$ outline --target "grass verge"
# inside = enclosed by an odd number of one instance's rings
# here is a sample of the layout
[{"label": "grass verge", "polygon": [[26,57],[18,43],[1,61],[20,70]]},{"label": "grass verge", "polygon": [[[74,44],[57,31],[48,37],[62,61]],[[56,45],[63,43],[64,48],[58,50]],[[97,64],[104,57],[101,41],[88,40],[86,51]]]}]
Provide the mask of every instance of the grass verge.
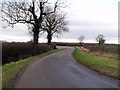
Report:
[{"label": "grass verge", "polygon": [[120,79],[118,76],[118,61],[117,61],[113,59],[106,58],[99,56],[92,55],[84,53],[85,52],[80,51],[80,49],[76,47],[73,53],[73,57],[80,63],[88,67],[101,73],[106,75],[111,76],[115,78],[119,78]]},{"label": "grass verge", "polygon": [[50,51],[49,52],[38,55],[31,57],[30,57],[26,59],[21,60],[17,62],[14,62],[7,64],[3,66],[2,67],[2,88],[8,88],[10,85],[12,80],[14,80],[17,74],[18,73],[28,64],[32,61],[43,57],[44,56],[51,54],[55,52],[57,52],[62,50],[65,48],[58,48],[58,49]]}]

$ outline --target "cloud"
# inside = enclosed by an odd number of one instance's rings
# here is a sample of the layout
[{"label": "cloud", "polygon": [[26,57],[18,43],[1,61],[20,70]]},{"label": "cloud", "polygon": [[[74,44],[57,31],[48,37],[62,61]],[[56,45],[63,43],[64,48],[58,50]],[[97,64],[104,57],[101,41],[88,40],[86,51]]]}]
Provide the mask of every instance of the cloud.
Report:
[{"label": "cloud", "polygon": [[[68,21],[70,21],[69,28],[70,28],[70,32],[62,34],[61,38],[60,39],[66,41],[76,41],[76,39],[77,37],[78,39],[79,35],[84,35],[86,40],[86,41],[90,42],[89,41],[93,42],[98,34],[102,34],[104,35],[107,42],[112,42],[112,41],[109,40],[113,40],[113,42],[117,41],[118,33],[118,1],[120,0],[69,0],[68,3],[71,3],[69,7],[68,5],[67,11],[66,9],[63,11],[67,12]],[[4,29],[0,28],[0,35],[2,38],[7,40],[9,38],[4,38],[8,36],[10,39],[17,40],[13,38],[16,38],[20,40],[25,38],[32,38],[29,34],[29,33],[26,26],[22,24],[18,24],[14,26],[16,27],[14,28],[10,28]],[[42,41],[46,40],[45,37],[46,39],[45,35],[42,37],[40,37],[41,42]],[[58,39],[55,39],[55,36],[54,39],[55,40],[57,41]],[[0,23],[1,25],[1,21]],[[27,40],[29,39],[25,39]],[[4,35],[6,36],[3,36]]]},{"label": "cloud", "polygon": [[[64,37],[68,37],[69,39],[71,35],[72,38],[75,38],[79,36],[80,35],[85,35],[86,39],[93,39],[99,34],[103,34],[106,38],[108,41],[108,38],[117,38],[118,36],[118,9],[117,11],[118,4],[118,0],[100,0],[102,1],[94,0],[73,0],[70,9],[68,12],[68,18],[70,21],[70,26],[69,24],[70,30],[71,31],[68,35],[66,34],[62,36]],[[117,42],[117,39],[116,40]]]},{"label": "cloud", "polygon": [[0,27],[0,34],[5,35],[17,36],[22,37],[20,36],[24,37],[29,36],[29,33],[27,27],[23,24],[16,24],[14,27],[14,28],[9,27],[5,28]]}]

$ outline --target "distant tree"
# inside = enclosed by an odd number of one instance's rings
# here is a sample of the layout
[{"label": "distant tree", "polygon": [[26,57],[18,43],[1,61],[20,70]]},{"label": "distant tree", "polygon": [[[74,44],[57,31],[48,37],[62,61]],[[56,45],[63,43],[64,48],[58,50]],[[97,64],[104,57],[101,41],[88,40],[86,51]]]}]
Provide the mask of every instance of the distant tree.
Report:
[{"label": "distant tree", "polygon": [[47,42],[49,46],[51,45],[51,41],[54,34],[58,35],[57,36],[62,33],[64,32],[68,32],[69,28],[67,27],[68,23],[66,20],[66,14],[60,13],[61,12],[58,12],[54,13],[48,16],[46,16],[42,25],[43,28],[42,28],[46,33],[47,31],[47,39],[48,41]]},{"label": "distant tree", "polygon": [[79,45],[82,46],[82,41],[86,38],[83,36],[79,36],[78,41],[79,41]]},{"label": "distant tree", "polygon": [[52,11],[48,12],[46,12],[46,8],[51,5],[50,4],[48,1],[49,0],[20,0],[20,2],[16,1],[7,0],[7,1],[0,3],[1,13],[2,15],[1,16],[2,20],[7,22],[8,24],[8,26],[12,26],[13,28],[14,24],[21,23],[25,24],[27,25],[29,30],[30,30],[31,33],[32,31],[34,46],[34,53],[36,53],[37,47],[39,36],[39,34],[41,30],[41,23],[42,23],[45,16],[49,16],[50,14],[54,13],[63,6],[63,2],[62,4],[59,0],[56,0],[54,6],[52,6]]},{"label": "distant tree", "polygon": [[96,42],[97,41],[99,45],[103,45],[105,42],[105,40],[103,35],[99,34],[96,38]]}]

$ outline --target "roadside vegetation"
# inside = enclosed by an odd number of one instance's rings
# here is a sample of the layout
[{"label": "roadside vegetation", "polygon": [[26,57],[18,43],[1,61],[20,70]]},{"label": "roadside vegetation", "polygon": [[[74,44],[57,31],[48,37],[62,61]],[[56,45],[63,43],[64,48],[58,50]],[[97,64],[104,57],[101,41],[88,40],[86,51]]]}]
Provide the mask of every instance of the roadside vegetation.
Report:
[{"label": "roadside vegetation", "polygon": [[33,43],[31,42],[2,42],[2,63],[3,65],[11,62],[15,62],[21,59],[24,59],[29,57],[32,56],[44,53],[54,49],[56,49],[56,45],[55,44],[51,44],[51,45],[50,49],[47,44],[43,43],[39,43],[38,46],[36,53],[35,55],[33,51],[34,51]]},{"label": "roadside vegetation", "polygon": [[109,76],[111,76],[115,78],[119,78],[120,79],[118,76],[118,60],[115,60],[115,58],[113,58],[105,56],[104,57],[100,55],[96,54],[88,53],[84,51],[80,50],[80,48],[76,47],[73,53],[74,58],[80,63],[94,70]]},{"label": "roadside vegetation", "polygon": [[30,57],[26,59],[20,60],[16,62],[12,62],[8,64],[3,65],[2,68],[2,88],[8,88],[13,80],[14,80],[17,74],[27,65],[31,62],[37,59],[42,58],[42,57],[50,54],[56,52],[63,50],[65,48],[58,48],[58,49],[50,51],[46,53],[41,54],[31,57]]},{"label": "roadside vegetation", "polygon": [[118,58],[118,49],[120,46],[116,44],[116,45],[107,44],[103,45],[99,45],[95,44],[93,45],[84,45],[85,48],[89,49],[90,52],[97,53],[100,55],[107,55],[112,57],[116,57],[117,60]]}]

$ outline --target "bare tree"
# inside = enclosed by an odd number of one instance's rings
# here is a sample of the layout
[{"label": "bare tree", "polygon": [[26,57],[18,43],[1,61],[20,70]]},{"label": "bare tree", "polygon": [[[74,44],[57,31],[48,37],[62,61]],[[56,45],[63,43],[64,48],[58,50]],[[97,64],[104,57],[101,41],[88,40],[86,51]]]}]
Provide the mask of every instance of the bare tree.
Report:
[{"label": "bare tree", "polygon": [[47,42],[49,46],[51,45],[51,41],[54,34],[58,35],[57,36],[63,32],[68,32],[69,28],[67,27],[68,23],[66,20],[66,15],[61,13],[55,12],[57,13],[54,13],[50,15],[45,17],[45,19],[42,25],[43,27],[43,29],[46,33],[47,31],[47,38],[48,42]]},{"label": "bare tree", "polygon": [[86,38],[83,36],[79,36],[78,40],[80,45],[81,47],[82,45],[82,41]]},{"label": "bare tree", "polygon": [[105,42],[104,36],[101,34],[100,34],[96,37],[96,41],[99,42],[99,45],[103,45]]},{"label": "bare tree", "polygon": [[55,2],[54,6],[51,6],[52,7],[52,11],[48,12],[48,11],[46,12],[47,7],[51,5],[50,4],[48,1],[49,0],[35,0],[37,1],[33,0],[32,1],[28,0],[22,0],[19,2],[13,2],[10,0],[6,1],[8,2],[4,2],[0,3],[1,7],[2,16],[2,20],[7,22],[7,26],[12,26],[13,28],[15,24],[20,23],[26,24],[28,27],[28,28],[32,34],[33,35],[34,49],[34,53],[36,53],[37,47],[39,36],[39,34],[41,30],[41,24],[43,21],[44,17],[53,13],[57,11],[57,9],[61,7],[62,3],[58,0]]}]

